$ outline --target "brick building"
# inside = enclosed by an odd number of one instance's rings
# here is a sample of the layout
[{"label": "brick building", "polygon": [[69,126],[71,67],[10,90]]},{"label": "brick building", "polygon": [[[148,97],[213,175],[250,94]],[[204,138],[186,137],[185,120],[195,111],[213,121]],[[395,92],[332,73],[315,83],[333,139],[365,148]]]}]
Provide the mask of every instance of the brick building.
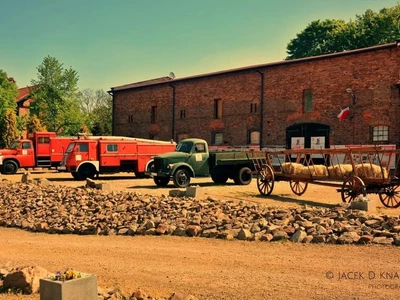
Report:
[{"label": "brick building", "polygon": [[[399,147],[400,125],[400,52],[398,42],[389,44],[332,54],[295,60],[264,64],[176,79],[167,77],[110,88],[113,99],[113,134],[167,140],[172,138],[178,141],[189,136],[203,138],[211,144],[242,145],[285,146],[291,149],[294,138],[300,138],[305,147],[309,147],[315,137],[321,138],[325,146],[345,144],[395,144]],[[347,106],[350,110],[350,115],[341,122],[336,116]]]}]

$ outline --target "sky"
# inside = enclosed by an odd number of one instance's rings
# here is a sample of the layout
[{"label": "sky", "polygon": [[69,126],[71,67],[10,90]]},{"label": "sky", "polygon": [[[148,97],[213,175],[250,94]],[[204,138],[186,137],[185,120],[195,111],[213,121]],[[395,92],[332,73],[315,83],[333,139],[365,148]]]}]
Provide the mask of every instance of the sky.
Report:
[{"label": "sky", "polygon": [[281,61],[286,57],[286,45],[311,22],[320,19],[340,19],[348,21],[370,9],[377,11],[383,8],[398,5],[398,0],[168,0],[0,0],[0,68],[10,77],[14,77],[19,87],[29,86],[32,80],[37,78],[37,68],[46,56],[54,57],[66,68],[75,69],[79,76],[79,89],[101,89],[108,91],[112,87],[167,76],[172,72],[179,78],[259,64]]}]

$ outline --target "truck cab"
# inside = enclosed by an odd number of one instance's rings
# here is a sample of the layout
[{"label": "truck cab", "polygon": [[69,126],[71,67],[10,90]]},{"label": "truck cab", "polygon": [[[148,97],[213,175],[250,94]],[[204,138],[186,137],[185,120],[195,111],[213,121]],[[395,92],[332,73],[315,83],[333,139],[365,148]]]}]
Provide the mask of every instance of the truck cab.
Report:
[{"label": "truck cab", "polygon": [[24,168],[43,167],[47,168],[52,167],[56,167],[62,159],[63,153],[69,143],[73,138],[69,137],[56,137],[56,132],[35,132],[29,134],[27,139],[18,139],[13,142],[9,149],[0,149],[0,154],[1,158],[0,160],[1,172],[4,174],[15,174],[19,168]]},{"label": "truck cab", "polygon": [[190,181],[190,177],[195,177],[208,176],[210,172],[209,163],[209,151],[207,142],[201,139],[185,139],[177,144],[175,151],[159,155],[154,158],[154,170],[150,174],[153,178],[157,186],[167,186],[170,180],[171,176],[176,186],[187,186]]}]

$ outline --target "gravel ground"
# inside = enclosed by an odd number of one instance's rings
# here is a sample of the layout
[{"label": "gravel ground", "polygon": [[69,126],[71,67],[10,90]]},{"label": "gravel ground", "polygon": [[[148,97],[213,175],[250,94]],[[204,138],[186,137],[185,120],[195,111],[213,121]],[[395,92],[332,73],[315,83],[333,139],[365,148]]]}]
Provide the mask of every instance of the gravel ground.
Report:
[{"label": "gravel ground", "polygon": [[[101,287],[120,287],[130,293],[138,288],[155,297],[168,296],[175,292],[192,294],[201,299],[379,299],[398,299],[400,288],[400,247],[370,245],[363,246],[304,244],[229,241],[199,238],[188,238],[169,236],[84,236],[31,233],[16,229],[0,228],[0,266],[8,262],[16,266],[37,264],[53,272],[68,267],[97,275]],[[340,194],[332,187],[310,185],[305,194],[300,197],[293,195],[287,182],[278,182],[271,196],[266,198],[259,195],[254,181],[248,186],[236,186],[232,184],[216,186],[208,179],[195,179],[193,184],[202,186],[206,196],[224,200],[243,200],[265,204],[269,206],[292,207],[304,205],[331,206],[340,203]],[[111,176],[99,178],[111,185],[114,190],[130,190],[153,195],[167,194],[174,187],[157,188],[151,179],[135,179],[133,175],[123,176]],[[79,186],[84,184],[72,180],[69,174],[33,172],[32,177],[44,177],[56,184]],[[0,294],[0,299],[39,299],[38,295],[25,296]],[[379,212],[399,215],[400,209],[392,210],[379,208]],[[1,177],[18,182],[22,174]]]}]

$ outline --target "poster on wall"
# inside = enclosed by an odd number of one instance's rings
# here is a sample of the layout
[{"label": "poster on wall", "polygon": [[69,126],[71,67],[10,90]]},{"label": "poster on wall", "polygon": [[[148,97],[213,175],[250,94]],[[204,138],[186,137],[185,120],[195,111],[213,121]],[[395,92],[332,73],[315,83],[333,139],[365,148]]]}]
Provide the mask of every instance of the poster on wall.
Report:
[{"label": "poster on wall", "polygon": [[292,137],[291,140],[291,149],[304,149],[304,137]]},{"label": "poster on wall", "polygon": [[325,149],[325,136],[317,136],[315,137],[311,137],[311,149]]}]

